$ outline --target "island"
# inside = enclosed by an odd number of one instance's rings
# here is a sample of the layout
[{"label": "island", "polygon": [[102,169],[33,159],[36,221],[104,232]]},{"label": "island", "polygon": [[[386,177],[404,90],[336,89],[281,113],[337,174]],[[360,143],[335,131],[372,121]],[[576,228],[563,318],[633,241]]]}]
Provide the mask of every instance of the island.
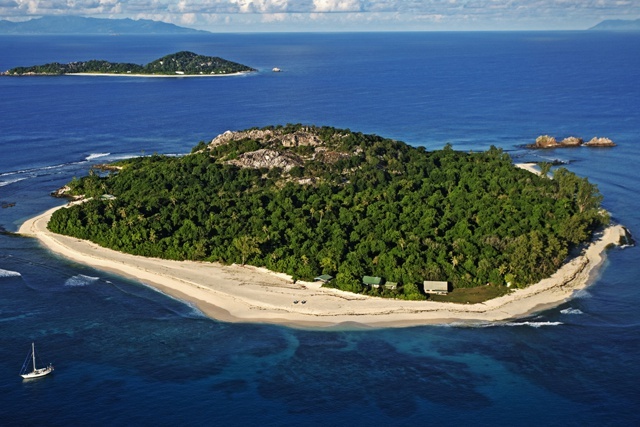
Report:
[{"label": "island", "polygon": [[[588,283],[606,247],[631,241],[624,227],[610,225],[609,215],[600,208],[601,196],[594,185],[561,167],[554,171],[553,179],[514,166],[507,154],[494,147],[483,153],[461,153],[448,146],[434,152],[377,136],[326,127],[289,125],[224,133],[208,143],[202,141],[185,157],[148,156],[122,161],[69,183],[62,193],[77,200],[25,223],[19,232],[40,238],[48,247],[78,261],[137,278],[179,298],[192,301],[206,313],[220,320],[270,322],[309,326],[334,326],[346,323],[393,326],[460,321],[482,322],[516,318],[562,302]],[[435,289],[434,284],[446,283],[445,289]]]},{"label": "island", "polygon": [[615,20],[605,20],[590,28],[588,30],[601,31],[640,31],[640,18],[633,20],[625,20],[621,19]]},{"label": "island", "polygon": [[75,75],[113,75],[136,76],[170,76],[174,77],[187,76],[207,76],[230,75],[257,71],[248,66],[233,62],[217,57],[205,56],[186,51],[182,51],[162,57],[145,65],[141,65],[129,63],[115,63],[103,60],[93,60],[63,64],[58,62],[26,67],[16,67],[6,71],[1,75],[10,76]]},{"label": "island", "polygon": [[206,31],[177,26],[169,23],[145,19],[114,19],[96,18],[67,15],[50,15],[23,21],[0,20],[0,34],[21,35],[80,35],[84,36],[91,35],[107,35],[111,36],[128,35],[169,35],[200,34],[212,34]]}]

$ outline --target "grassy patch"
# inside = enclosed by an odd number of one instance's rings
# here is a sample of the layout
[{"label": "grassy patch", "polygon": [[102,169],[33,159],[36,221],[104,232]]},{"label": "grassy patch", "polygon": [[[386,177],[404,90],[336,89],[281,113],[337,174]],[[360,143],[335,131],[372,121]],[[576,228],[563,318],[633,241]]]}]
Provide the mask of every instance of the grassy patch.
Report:
[{"label": "grassy patch", "polygon": [[509,293],[510,289],[504,286],[488,285],[472,288],[457,288],[448,294],[446,295],[431,294],[429,300],[440,302],[451,302],[464,304],[468,303],[472,304],[479,303],[505,295]]}]

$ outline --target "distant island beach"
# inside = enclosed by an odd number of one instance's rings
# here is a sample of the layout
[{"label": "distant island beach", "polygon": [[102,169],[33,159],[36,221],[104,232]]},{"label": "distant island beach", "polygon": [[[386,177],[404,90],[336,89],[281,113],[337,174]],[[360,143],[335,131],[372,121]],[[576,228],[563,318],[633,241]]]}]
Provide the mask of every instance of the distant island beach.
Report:
[{"label": "distant island beach", "polygon": [[237,75],[257,71],[251,67],[217,57],[199,55],[192,52],[182,51],[159,58],[145,65],[141,65],[130,63],[118,63],[102,60],[93,60],[73,62],[65,64],[55,62],[39,65],[12,68],[0,74],[4,76],[44,76],[67,75],[100,76],[168,77],[177,77]]},{"label": "distant island beach", "polygon": [[201,262],[167,260],[130,255],[101,247],[91,242],[53,233],[47,230],[47,224],[53,212],[64,207],[57,207],[24,222],[18,231],[21,235],[35,237],[50,250],[74,261],[140,281],[176,298],[193,303],[210,318],[230,322],[272,323],[298,327],[324,328],[359,327],[403,327],[433,324],[471,324],[506,321],[527,316],[563,303],[573,297],[577,291],[589,285],[594,279],[608,247],[619,244],[626,234],[624,227],[617,225],[607,227],[576,257],[567,262],[552,276],[528,287],[515,290],[504,296],[476,304],[460,304],[429,301],[408,301],[359,295],[334,289],[322,288],[320,282],[293,281],[290,276],[274,273],[262,268]]}]

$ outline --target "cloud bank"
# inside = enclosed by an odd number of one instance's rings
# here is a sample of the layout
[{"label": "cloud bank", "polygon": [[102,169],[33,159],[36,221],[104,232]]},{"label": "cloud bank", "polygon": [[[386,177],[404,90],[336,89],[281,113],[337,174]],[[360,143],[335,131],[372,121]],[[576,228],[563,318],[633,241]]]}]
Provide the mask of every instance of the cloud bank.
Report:
[{"label": "cloud bank", "polygon": [[21,20],[47,15],[71,15],[112,18],[153,19],[213,31],[294,30],[420,30],[439,29],[444,30],[574,29],[585,28],[605,19],[634,19],[640,17],[640,1],[634,0],[177,0],[0,0],[0,17],[4,19]]}]

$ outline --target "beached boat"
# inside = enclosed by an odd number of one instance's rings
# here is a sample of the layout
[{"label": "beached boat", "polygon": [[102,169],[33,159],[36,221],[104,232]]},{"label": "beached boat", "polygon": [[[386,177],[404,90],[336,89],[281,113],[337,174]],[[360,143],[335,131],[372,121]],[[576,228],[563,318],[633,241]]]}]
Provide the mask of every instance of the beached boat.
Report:
[{"label": "beached boat", "polygon": [[[45,376],[53,372],[54,368],[52,364],[42,368],[37,368],[36,365],[35,346],[32,342],[32,347],[30,352],[24,362],[20,374],[24,379],[30,379]],[[32,360],[33,368],[32,372],[28,372],[30,359]]]}]

